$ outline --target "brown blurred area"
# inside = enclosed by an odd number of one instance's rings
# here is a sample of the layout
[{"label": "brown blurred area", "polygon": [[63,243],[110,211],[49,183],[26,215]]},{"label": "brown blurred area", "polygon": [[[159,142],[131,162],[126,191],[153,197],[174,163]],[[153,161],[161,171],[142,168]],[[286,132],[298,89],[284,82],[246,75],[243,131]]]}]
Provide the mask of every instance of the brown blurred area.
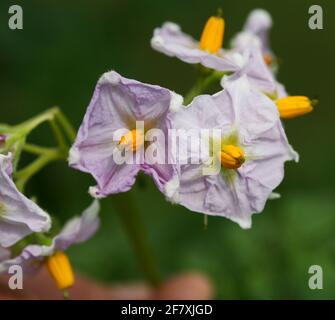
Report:
[{"label": "brown blurred area", "polygon": [[[93,281],[85,277],[77,275],[75,285],[69,290],[70,294],[70,299],[75,300],[149,300],[153,299],[166,300],[207,300],[213,298],[213,290],[209,279],[200,273],[190,272],[172,277],[155,289],[142,282],[127,284],[107,286]],[[63,299],[62,292],[57,289],[47,270],[44,268],[35,275],[24,278],[24,289],[14,291],[8,288],[8,277],[3,276],[0,280],[0,300],[37,300],[56,300]]]}]

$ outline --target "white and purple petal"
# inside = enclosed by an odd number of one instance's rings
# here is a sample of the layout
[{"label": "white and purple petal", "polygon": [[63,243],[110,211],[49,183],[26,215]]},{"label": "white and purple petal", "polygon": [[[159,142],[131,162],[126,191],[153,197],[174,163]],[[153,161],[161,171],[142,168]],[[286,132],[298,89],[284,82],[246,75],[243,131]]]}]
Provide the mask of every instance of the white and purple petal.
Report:
[{"label": "white and purple petal", "polygon": [[151,40],[151,44],[152,48],[171,57],[175,57],[187,63],[193,64],[197,64],[199,63],[206,67],[223,72],[233,72],[240,69],[239,61],[233,51],[225,51],[221,49],[217,54],[212,54],[199,48],[199,42],[195,40],[190,36],[181,31],[181,27],[176,24],[171,22],[165,22],[162,27],[154,29],[154,34]]},{"label": "white and purple petal", "polygon": [[170,125],[169,114],[177,111],[182,101],[181,97],[169,90],[158,86],[143,83],[123,77],[116,72],[112,71],[103,75],[97,85],[91,102],[88,108],[74,144],[70,152],[69,162],[70,166],[84,172],[90,173],[96,180],[97,186],[90,189],[90,194],[98,198],[129,190],[135,182],[137,173],[142,170],[152,175],[158,187],[167,180],[164,174],[172,168],[167,168],[161,176],[162,169],[156,170],[154,166],[148,167],[143,158],[143,150],[138,151],[142,160],[135,163],[126,162],[121,164],[116,161],[114,153],[117,149],[118,141],[114,141],[116,131],[125,129],[130,130],[136,129],[136,121],[143,121],[145,129],[156,128],[167,130]]},{"label": "white and purple petal", "polygon": [[34,232],[40,232],[47,231],[50,227],[51,221],[50,216],[39,207],[32,201],[23,195],[16,187],[10,175],[11,173],[11,155],[5,156],[0,154],[0,223],[0,246],[8,248],[26,236]]},{"label": "white and purple petal", "polygon": [[54,238],[53,243],[54,250],[59,251],[57,250],[64,251],[73,245],[84,242],[91,238],[97,231],[100,225],[99,213],[100,207],[98,200],[94,200],[90,206],[84,211],[80,217],[76,217],[67,222],[59,234]]},{"label": "white and purple petal", "polygon": [[67,249],[72,245],[84,242],[91,238],[97,231],[100,225],[100,221],[98,215],[100,208],[99,202],[95,199],[92,204],[84,211],[80,217],[76,217],[72,219],[66,224],[58,235],[54,237],[50,246],[33,244],[26,246],[18,256],[10,258],[10,251],[0,247],[0,273],[7,272],[11,265],[20,265],[26,273],[31,273],[37,270],[43,263],[46,257],[51,256],[58,251],[63,251]]},{"label": "white and purple petal", "polygon": [[232,42],[232,47],[242,51],[253,48],[257,48],[261,50],[263,54],[268,54],[272,55],[269,44],[268,34],[272,26],[272,19],[270,14],[266,10],[262,9],[256,9],[251,11],[247,18],[246,22],[242,31],[236,35]]},{"label": "white and purple petal", "polygon": [[231,76],[224,76],[221,80],[221,86],[224,87],[226,86],[228,82],[234,81],[240,77],[247,76],[250,84],[264,93],[276,98],[279,97],[287,96],[284,86],[278,82],[273,74],[268,67],[265,62],[262,54],[260,50],[256,48],[252,48],[245,51],[246,62],[242,68]]},{"label": "white and purple petal", "polygon": [[[297,160],[297,155],[289,145],[279,117],[278,111],[272,100],[251,85],[245,76],[232,82],[228,83],[225,90],[212,96],[202,96],[195,98],[191,105],[186,108],[180,116],[187,118],[193,122],[188,125],[197,128],[221,128],[223,137],[229,135],[233,131],[237,131],[239,142],[247,157],[246,162],[236,171],[223,171],[215,175],[203,175],[202,169],[205,164],[195,165],[182,165],[179,175],[173,178],[179,180],[173,184],[178,186],[173,193],[173,201],[181,204],[193,211],[213,215],[224,216],[236,222],[243,228],[249,228],[251,224],[251,215],[262,211],[268,198],[284,177],[284,162],[290,160]],[[182,122],[176,120],[176,126],[185,126]],[[211,112],[207,112],[210,108]]]}]

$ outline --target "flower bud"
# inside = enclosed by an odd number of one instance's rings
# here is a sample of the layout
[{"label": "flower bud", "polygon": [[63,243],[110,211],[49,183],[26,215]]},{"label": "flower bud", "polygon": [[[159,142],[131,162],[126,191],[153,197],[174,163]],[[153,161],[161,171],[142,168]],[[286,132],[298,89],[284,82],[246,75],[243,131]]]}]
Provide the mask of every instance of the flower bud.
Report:
[{"label": "flower bud", "polygon": [[217,53],[220,49],[221,49],[224,35],[225,24],[224,19],[220,16],[213,16],[208,19],[208,20],[203,30],[200,41],[200,48],[213,54]]},{"label": "flower bud", "polygon": [[287,97],[276,100],[276,102],[280,115],[281,118],[286,119],[294,118],[308,113],[312,111],[313,111],[313,101],[311,101],[308,97],[302,96],[290,96],[288,97]]},{"label": "flower bud", "polygon": [[232,145],[225,145],[221,151],[220,155],[221,165],[226,168],[229,169],[238,169],[245,161],[244,153],[242,149],[240,147]]},{"label": "flower bud", "polygon": [[52,277],[60,290],[65,290],[71,287],[74,283],[74,276],[72,268],[68,258],[63,252],[59,251],[47,259],[46,264],[49,271]]}]

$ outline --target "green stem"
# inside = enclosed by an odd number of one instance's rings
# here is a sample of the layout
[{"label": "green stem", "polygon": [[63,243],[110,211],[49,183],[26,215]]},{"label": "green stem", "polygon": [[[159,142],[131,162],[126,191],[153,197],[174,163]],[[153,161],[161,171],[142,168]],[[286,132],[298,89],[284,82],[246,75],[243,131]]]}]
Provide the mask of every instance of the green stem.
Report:
[{"label": "green stem", "polygon": [[15,145],[17,141],[25,141],[27,137],[31,132],[32,131],[44,122],[53,120],[55,115],[58,111],[60,109],[54,108],[52,108],[16,126],[10,126],[5,127],[3,127],[7,125],[3,125],[2,124],[3,128],[7,128],[7,133],[10,133],[10,136],[6,144],[6,149],[9,150]]},{"label": "green stem", "polygon": [[50,125],[52,129],[54,136],[57,142],[60,149],[64,151],[68,151],[66,150],[68,149],[62,133],[62,132],[59,127],[55,120],[54,119],[50,121]]},{"label": "green stem", "polygon": [[23,146],[22,150],[29,153],[37,155],[41,155],[50,151],[54,149],[51,148],[43,147],[36,145],[27,143]]},{"label": "green stem", "polygon": [[0,134],[8,133],[11,129],[11,126],[10,126],[6,124],[2,124],[1,122],[0,127]]},{"label": "green stem", "polygon": [[115,207],[120,218],[122,224],[127,233],[130,240],[133,246],[136,255],[141,265],[142,269],[151,285],[157,287],[160,283],[160,275],[149,244],[141,217],[136,209],[133,204],[134,202],[131,196],[131,193],[127,192],[128,193],[121,193],[112,197],[111,198],[113,206]]},{"label": "green stem", "polygon": [[59,108],[58,111],[56,114],[56,118],[59,122],[63,128],[69,139],[71,143],[73,143],[76,137],[76,131],[70,122]]},{"label": "green stem", "polygon": [[[36,160],[26,167],[15,174],[15,176],[19,190],[23,191],[27,182],[28,182],[30,178],[51,162],[62,159],[66,160],[68,152],[68,146],[65,140],[61,128],[68,136],[69,140],[73,141],[75,137],[75,132],[72,126],[65,116],[58,107],[54,107],[39,115],[17,126],[12,127],[16,133],[12,140],[14,144],[16,139],[20,142],[17,148],[15,159],[15,164],[17,164],[21,150],[40,156]],[[25,143],[26,138],[30,133],[34,129],[46,121],[48,121],[54,134],[56,140],[58,144],[58,148],[47,148]]]},{"label": "green stem", "polygon": [[222,78],[225,73],[216,71],[211,72],[208,76],[201,75],[195,84],[189,91],[185,96],[184,100],[184,104],[188,104],[192,102],[193,98],[201,94],[202,94],[208,89],[215,84]]},{"label": "green stem", "polygon": [[56,108],[52,108],[33,118],[24,122],[16,127],[16,130],[22,134],[23,135],[27,135],[33,130],[44,122],[53,120],[59,109],[55,107]]},{"label": "green stem", "polygon": [[13,168],[14,172],[15,172],[18,165],[19,160],[24,146],[26,141],[26,137],[24,136],[20,138],[16,141],[15,148],[15,150],[13,162]]},{"label": "green stem", "polygon": [[71,298],[70,299],[70,294],[68,290],[64,289],[66,290],[63,290],[63,299],[66,300],[70,300]]},{"label": "green stem", "polygon": [[68,120],[61,110],[57,106],[50,109],[31,119],[26,121],[19,125],[10,129],[13,131],[20,132],[21,135],[27,135],[38,126],[47,121],[50,121],[51,125],[53,129],[56,134],[56,137],[58,140],[59,143],[60,141],[59,131],[60,133],[59,126],[56,133],[54,128],[58,126],[55,121],[56,119],[67,135],[70,141],[73,142],[76,136],[76,132],[72,125]]},{"label": "green stem", "polygon": [[57,149],[51,149],[51,150],[41,155],[33,162],[23,169],[19,171],[15,174],[16,184],[18,189],[22,192],[23,192],[26,184],[28,182],[31,177],[37,173],[48,164],[53,161],[64,159],[66,159],[66,155],[64,153]]}]

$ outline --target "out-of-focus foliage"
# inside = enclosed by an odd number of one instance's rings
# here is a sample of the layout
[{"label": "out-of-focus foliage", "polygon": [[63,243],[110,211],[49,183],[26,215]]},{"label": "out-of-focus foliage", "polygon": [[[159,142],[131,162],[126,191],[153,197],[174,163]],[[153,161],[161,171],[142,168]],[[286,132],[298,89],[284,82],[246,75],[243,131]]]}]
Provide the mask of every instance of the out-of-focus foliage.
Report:
[{"label": "out-of-focus foliage", "polygon": [[[290,93],[319,98],[320,103],[311,115],[285,122],[289,139],[301,156],[300,164],[287,164],[285,181],[279,189],[283,199],[269,202],[262,214],[254,217],[252,230],[245,231],[223,218],[210,218],[208,230],[203,231],[203,216],[166,202],[147,178],[144,188],[137,187],[132,191],[157,255],[160,266],[164,275],[192,269],[204,271],[214,280],[218,298],[335,298],[335,189],[334,150],[331,139],[334,135],[334,118],[332,73],[334,69],[335,44],[333,40],[335,29],[335,1],[322,1],[325,17],[324,30],[318,31],[308,29],[308,15],[309,1],[299,0],[264,1],[259,0],[241,1],[179,1],[175,0],[163,1],[146,0],[140,1],[95,1],[35,0],[14,2],[22,5],[24,12],[24,31],[8,30],[8,7],[14,3],[6,0],[0,2],[0,60],[1,122],[17,123],[55,104],[59,105],[75,124],[79,125],[92,94],[97,79],[105,71],[114,69],[128,77],[168,87],[183,94],[194,82],[195,72],[191,66],[157,53],[149,47],[153,28],[168,20],[177,22],[188,32],[198,37],[205,21],[219,6],[223,6],[227,29],[225,43],[241,28],[248,12],[255,7],[267,8],[273,16],[272,45],[280,60],[280,80],[285,83]],[[111,203],[112,199],[103,201],[103,227],[91,242],[71,249],[71,258],[80,271],[103,281],[130,281],[143,277]],[[79,213],[90,201],[86,188],[94,182],[88,176],[67,168],[65,164],[56,164],[41,172],[29,186],[28,191],[38,197],[42,206],[62,219]],[[308,267],[314,264],[322,265],[324,273],[324,289],[313,291],[308,288]],[[42,129],[31,138],[46,144],[51,143],[50,135]]]}]

